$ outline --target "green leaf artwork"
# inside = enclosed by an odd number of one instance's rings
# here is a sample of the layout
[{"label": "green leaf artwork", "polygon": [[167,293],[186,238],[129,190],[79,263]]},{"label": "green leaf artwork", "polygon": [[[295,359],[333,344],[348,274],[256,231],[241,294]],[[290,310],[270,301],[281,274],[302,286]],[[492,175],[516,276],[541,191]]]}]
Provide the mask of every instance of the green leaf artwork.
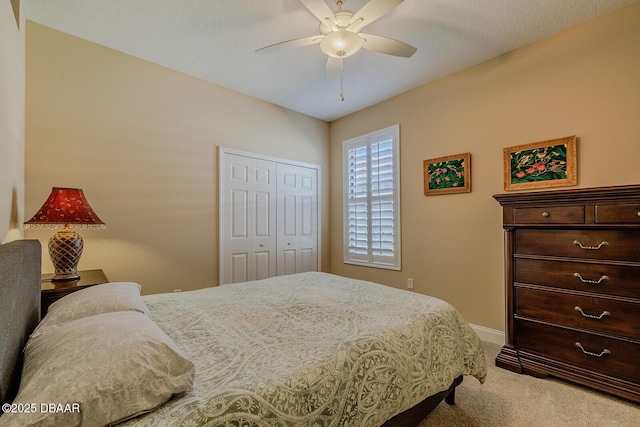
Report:
[{"label": "green leaf artwork", "polygon": [[465,179],[464,170],[465,166],[464,161],[464,157],[460,159],[456,159],[435,163],[428,164],[428,171],[429,181],[428,185],[430,190],[435,190],[453,188],[460,188],[465,186]]},{"label": "green leaf artwork", "polygon": [[513,152],[510,156],[511,168],[511,183],[515,184],[554,180],[567,179],[567,144],[557,145]]}]

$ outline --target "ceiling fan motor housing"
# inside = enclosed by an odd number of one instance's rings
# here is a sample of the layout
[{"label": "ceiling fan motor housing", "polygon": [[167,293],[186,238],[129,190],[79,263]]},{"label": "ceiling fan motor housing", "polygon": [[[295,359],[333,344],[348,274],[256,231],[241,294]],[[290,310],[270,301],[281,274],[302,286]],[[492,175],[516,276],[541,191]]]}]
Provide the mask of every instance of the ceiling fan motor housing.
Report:
[{"label": "ceiling fan motor housing", "polygon": [[335,20],[337,28],[335,29],[323,22],[320,23],[320,32],[325,36],[320,44],[322,52],[331,57],[338,58],[345,58],[354,54],[362,47],[363,41],[357,33],[346,29],[349,24],[351,19],[355,12],[348,10],[339,9],[333,12],[335,16]]},{"label": "ceiling fan motor housing", "polygon": [[321,50],[328,56],[336,58],[345,58],[354,54],[362,48],[363,41],[358,34],[347,30],[337,30],[326,35],[320,44]]}]

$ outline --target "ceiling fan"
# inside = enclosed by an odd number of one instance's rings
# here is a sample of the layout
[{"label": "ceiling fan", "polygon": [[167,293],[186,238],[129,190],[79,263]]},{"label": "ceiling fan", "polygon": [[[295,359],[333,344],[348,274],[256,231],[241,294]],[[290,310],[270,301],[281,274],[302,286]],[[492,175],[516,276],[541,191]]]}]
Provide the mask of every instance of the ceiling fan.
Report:
[{"label": "ceiling fan", "polygon": [[[334,0],[338,9],[334,11],[322,0],[300,0],[303,5],[315,16],[320,20],[319,35],[305,37],[278,43],[255,50],[259,54],[265,54],[278,52],[284,50],[312,45],[319,43],[322,51],[328,56],[327,69],[327,75],[334,74],[337,66],[339,66],[341,78],[343,64],[342,60],[358,52],[362,48],[377,52],[400,57],[410,57],[416,52],[416,48],[406,43],[385,37],[360,32],[362,28],[376,20],[401,3],[404,0],[371,0],[356,12],[342,8],[344,0]],[[342,89],[340,95],[344,102]]]}]

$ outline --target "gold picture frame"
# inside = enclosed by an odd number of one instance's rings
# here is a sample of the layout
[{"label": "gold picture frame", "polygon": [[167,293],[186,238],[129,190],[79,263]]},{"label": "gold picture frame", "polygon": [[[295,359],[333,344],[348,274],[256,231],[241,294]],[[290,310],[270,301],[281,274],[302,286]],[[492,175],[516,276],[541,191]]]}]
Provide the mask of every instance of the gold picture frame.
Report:
[{"label": "gold picture frame", "polygon": [[425,160],[423,162],[423,169],[424,191],[425,196],[446,194],[471,192],[471,153],[465,153]]},{"label": "gold picture frame", "polygon": [[515,146],[503,148],[504,174],[504,187],[506,191],[513,190],[567,186],[577,185],[576,135],[566,137]]}]

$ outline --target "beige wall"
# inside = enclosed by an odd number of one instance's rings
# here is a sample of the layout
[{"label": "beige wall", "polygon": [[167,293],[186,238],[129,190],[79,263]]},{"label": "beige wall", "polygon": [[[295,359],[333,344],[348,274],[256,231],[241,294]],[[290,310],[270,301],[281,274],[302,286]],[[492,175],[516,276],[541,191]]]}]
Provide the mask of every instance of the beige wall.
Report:
[{"label": "beige wall", "polygon": [[24,159],[25,89],[25,53],[24,20],[20,11],[20,4],[18,0],[4,1],[0,2],[0,243],[22,237],[22,224],[24,213]]},{"label": "beige wall", "polygon": [[[415,280],[415,291],[439,297],[452,303],[471,323],[498,330],[504,330],[504,308],[501,209],[491,195],[503,192],[503,147],[574,135],[578,135],[578,186],[585,187],[640,183],[640,2],[620,10],[387,101],[331,123],[331,175],[341,177],[341,149],[343,140],[398,123],[401,135],[402,271],[398,272],[345,265],[342,261],[342,207],[341,179],[331,181],[331,272],[378,281],[403,289],[409,276]],[[472,159],[472,193],[424,197],[422,160],[471,151]]]},{"label": "beige wall", "polygon": [[[80,268],[103,268],[112,280],[134,280],[143,284],[146,293],[206,286],[217,282],[217,145],[315,163],[323,166],[323,270],[373,280],[403,288],[408,277],[415,278],[415,291],[440,297],[454,304],[471,323],[503,331],[504,316],[502,235],[499,204],[490,196],[502,192],[502,147],[577,134],[579,187],[639,183],[637,163],[640,158],[640,87],[637,77],[640,73],[640,2],[613,13],[410,92],[327,125],[321,122],[29,22],[27,42],[26,216],[34,214],[54,184],[83,187],[90,202],[109,227],[104,231],[84,232],[86,245]],[[400,123],[402,171],[403,270],[398,272],[350,266],[342,263],[341,141],[394,124]],[[422,160],[467,151],[472,153],[473,189],[472,193],[429,197],[423,195]],[[27,231],[26,235],[46,241],[51,233]],[[49,259],[44,256],[44,272],[52,270]]]},{"label": "beige wall", "polygon": [[[96,213],[108,224],[105,231],[83,231],[85,246],[79,269],[102,268],[111,281],[136,281],[142,284],[144,293],[193,289],[218,284],[218,188],[217,147],[220,146],[321,165],[324,179],[322,185],[328,187],[329,125],[323,122],[36,24],[27,22],[26,155],[26,216],[32,216],[45,200],[53,186],[81,187]],[[322,199],[322,229],[323,267],[328,270],[328,195]],[[38,237],[45,243],[53,232],[27,230],[26,237]],[[43,272],[54,271],[46,253],[43,257]]]}]

